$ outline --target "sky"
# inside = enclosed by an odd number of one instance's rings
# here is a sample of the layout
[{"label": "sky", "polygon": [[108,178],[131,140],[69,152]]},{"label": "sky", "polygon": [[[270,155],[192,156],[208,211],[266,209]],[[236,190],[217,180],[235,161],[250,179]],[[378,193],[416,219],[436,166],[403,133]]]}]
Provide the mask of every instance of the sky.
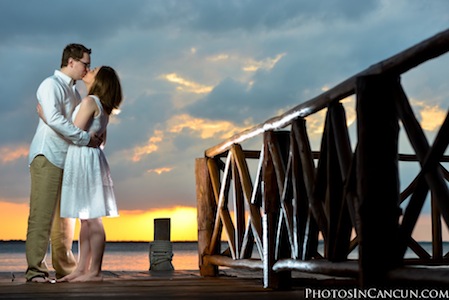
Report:
[{"label": "sky", "polygon": [[[70,43],[80,43],[92,49],[91,66],[109,65],[117,70],[121,80],[124,96],[120,114],[111,119],[105,151],[110,165],[120,214],[120,218],[104,220],[109,240],[152,240],[153,218],[170,217],[172,221],[172,238],[176,240],[195,240],[196,236],[195,158],[203,157],[205,150],[241,131],[256,125],[318,95],[368,67],[449,28],[449,1],[443,0],[338,0],[315,1],[303,0],[177,0],[137,0],[129,1],[107,0],[42,0],[38,1],[2,0],[0,4],[0,68],[3,72],[0,86],[0,239],[25,239],[30,183],[27,154],[38,120],[36,109],[36,90],[41,82],[59,68],[63,48]],[[445,54],[402,75],[402,83],[417,116],[430,142],[446,114],[449,102],[449,55]],[[313,144],[317,146],[322,128],[322,114],[308,120],[308,131]],[[354,133],[354,98],[345,101],[350,129]],[[401,139],[401,151],[411,153],[406,139]],[[401,173],[408,175],[412,167],[401,165]],[[260,144],[255,141],[249,145],[260,149]],[[79,85],[80,91],[85,92],[85,86]]]}]

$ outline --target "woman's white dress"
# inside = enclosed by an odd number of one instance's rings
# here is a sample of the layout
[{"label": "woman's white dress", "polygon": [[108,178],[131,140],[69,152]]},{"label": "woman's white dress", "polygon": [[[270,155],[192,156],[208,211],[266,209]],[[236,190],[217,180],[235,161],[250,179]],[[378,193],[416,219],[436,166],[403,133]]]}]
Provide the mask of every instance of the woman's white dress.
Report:
[{"label": "woman's white dress", "polygon": [[[87,219],[97,218],[105,216],[118,216],[118,212],[113,187],[113,183],[111,178],[109,165],[102,149],[85,146],[70,145],[67,153],[64,170],[61,194],[61,217]],[[98,96],[90,95],[95,101],[100,110],[100,114],[94,118],[90,127],[87,131],[102,134],[106,129],[108,123],[109,117],[104,111]],[[79,110],[79,104],[73,114],[73,121]]]}]

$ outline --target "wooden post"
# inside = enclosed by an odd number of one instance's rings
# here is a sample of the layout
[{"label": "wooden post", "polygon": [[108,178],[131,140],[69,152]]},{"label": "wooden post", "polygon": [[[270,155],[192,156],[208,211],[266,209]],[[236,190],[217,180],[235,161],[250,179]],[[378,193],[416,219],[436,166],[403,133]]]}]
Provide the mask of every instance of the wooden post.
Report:
[{"label": "wooden post", "polygon": [[171,227],[170,218],[157,218],[159,219],[154,219],[154,240],[163,240],[170,241],[171,237],[170,233]]},{"label": "wooden post", "polygon": [[278,283],[278,278],[272,268],[275,262],[275,242],[277,218],[278,214],[277,207],[279,207],[279,194],[276,183],[276,176],[272,159],[271,158],[269,146],[270,140],[270,135],[274,134],[271,132],[266,132],[264,135],[264,147],[263,168],[262,172],[263,180],[262,187],[263,193],[262,197],[263,211],[262,219],[263,225],[263,257],[264,287],[269,288],[276,288]]},{"label": "wooden post", "polygon": [[197,211],[198,233],[198,244],[199,264],[200,276],[218,276],[218,266],[205,263],[204,256],[211,254],[210,244],[214,229],[215,217],[217,210],[217,205],[214,196],[208,169],[207,162],[208,158],[196,158],[195,163],[196,189],[197,201]]},{"label": "wooden post", "polygon": [[[329,233],[329,260],[334,261],[343,261],[347,259],[350,247],[350,243],[352,228],[348,202],[351,203],[350,195],[346,195],[348,184],[352,155],[352,151],[347,127],[345,111],[342,104],[339,102],[331,104],[328,109],[330,126],[328,127],[329,141],[331,145],[329,145],[329,157],[328,162],[329,166],[328,179],[330,207],[329,216],[329,225],[328,229]],[[341,174],[336,174],[338,170]]]},{"label": "wooden post", "polygon": [[[264,133],[263,181],[263,256],[264,288],[285,289],[291,285],[291,271],[285,271],[277,273],[273,270],[273,266],[276,260],[276,241],[277,233],[276,231],[279,219],[280,209],[280,193],[284,184],[284,179],[280,180],[281,173],[285,174],[285,170],[286,150],[288,151],[289,134],[285,132],[268,132]],[[285,255],[285,248],[281,247],[279,250],[281,258]],[[285,247],[285,242],[279,239],[279,244]],[[280,239],[286,236],[279,234]]]},{"label": "wooden post", "polygon": [[301,215],[302,219],[303,233],[302,237],[300,254],[299,258],[305,260],[311,259],[317,256],[318,238],[319,233],[317,222],[325,217],[322,207],[316,203],[314,192],[316,176],[316,170],[313,155],[307,134],[306,123],[305,119],[299,119],[292,124],[292,129],[297,145],[302,171],[301,178],[303,182],[301,193],[302,198],[299,197],[299,193],[297,192],[295,197],[300,200],[302,211]]},{"label": "wooden post", "polygon": [[432,259],[435,260],[441,261],[443,258],[443,249],[442,245],[443,241],[442,236],[442,229],[441,214],[440,214],[438,206],[432,194],[431,201],[431,207],[432,229]]},{"label": "wooden post", "polygon": [[157,219],[154,219],[154,241],[150,245],[150,271],[165,271],[174,270],[172,263],[173,252],[172,249],[172,244],[170,240],[170,218],[161,218]]},{"label": "wooden post", "polygon": [[243,239],[245,232],[245,207],[244,198],[241,179],[238,171],[238,168],[235,157],[233,157],[232,170],[233,186],[234,198],[233,196],[234,202],[235,232],[235,247],[236,257],[241,258],[242,256],[241,250],[242,250]]},{"label": "wooden post", "polygon": [[[327,130],[323,134],[327,135],[326,142],[327,140],[327,152],[323,154],[327,156],[326,163],[326,175],[327,191],[324,196],[325,200],[325,205],[328,219],[327,238],[324,245],[325,251],[325,257],[332,261],[341,261],[343,258],[337,246],[338,237],[340,233],[339,222],[341,210],[343,202],[343,182],[341,168],[338,158],[337,145],[338,141],[335,137],[334,128],[331,115],[335,113],[335,105],[331,105],[328,109],[326,118],[327,126],[326,125]],[[347,249],[343,249],[347,254],[349,246]]]},{"label": "wooden post", "polygon": [[358,131],[357,164],[356,171],[358,202],[359,252],[360,284],[365,287],[382,285],[386,283],[385,277],[387,272],[400,264],[401,260],[397,253],[399,218],[400,213],[399,202],[398,147],[398,137],[399,127],[393,92],[400,80],[396,77],[388,77],[380,75],[358,77],[357,82],[357,127]]}]

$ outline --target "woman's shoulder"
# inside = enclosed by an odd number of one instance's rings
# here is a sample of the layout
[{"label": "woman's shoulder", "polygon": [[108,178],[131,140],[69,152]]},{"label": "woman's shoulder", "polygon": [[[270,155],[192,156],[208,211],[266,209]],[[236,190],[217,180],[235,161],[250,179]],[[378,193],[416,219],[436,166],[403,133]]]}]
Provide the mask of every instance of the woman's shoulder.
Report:
[{"label": "woman's shoulder", "polygon": [[89,95],[85,97],[81,100],[81,105],[86,106],[90,106],[95,107],[96,105],[96,101],[93,95]]},{"label": "woman's shoulder", "polygon": [[99,106],[99,102],[98,97],[97,97],[93,95],[88,95],[81,100],[80,106],[84,108],[82,109],[86,109],[95,112],[95,115],[98,115],[101,111],[101,107]]}]

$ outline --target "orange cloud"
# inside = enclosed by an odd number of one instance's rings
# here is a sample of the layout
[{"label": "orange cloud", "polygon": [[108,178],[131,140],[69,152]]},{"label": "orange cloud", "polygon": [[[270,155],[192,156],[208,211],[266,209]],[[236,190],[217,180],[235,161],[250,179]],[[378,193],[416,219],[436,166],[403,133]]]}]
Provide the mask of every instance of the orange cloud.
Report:
[{"label": "orange cloud", "polygon": [[244,71],[249,72],[254,72],[260,69],[271,70],[281,59],[283,57],[287,54],[286,53],[277,54],[275,58],[267,58],[263,60],[259,61],[252,60],[248,62],[246,66],[243,69]]},{"label": "orange cloud", "polygon": [[158,150],[159,146],[158,145],[163,139],[164,133],[160,130],[155,130],[153,136],[149,138],[148,142],[146,145],[137,147],[133,150],[134,153],[132,159],[133,162],[137,162],[141,160],[142,157]]},{"label": "orange cloud", "polygon": [[169,172],[174,168],[165,167],[161,167],[163,168],[151,169],[146,172],[152,173],[151,172],[157,173],[159,175],[165,172]]},{"label": "orange cloud", "polygon": [[214,62],[223,61],[223,60],[227,60],[231,57],[227,54],[217,54],[219,55],[212,56],[207,58],[207,60]]},{"label": "orange cloud", "polygon": [[237,133],[242,131],[246,128],[236,126],[234,123],[228,121],[212,120],[197,118],[191,116],[186,114],[182,114],[174,116],[167,121],[168,125],[168,130],[173,133],[178,133],[187,128],[191,130],[195,131],[199,133],[201,138],[205,139],[218,136],[220,139],[225,139]]},{"label": "orange cloud", "polygon": [[171,73],[163,76],[167,81],[178,84],[177,90],[191,93],[200,94],[209,93],[213,88],[212,86],[208,86],[197,83],[183,78],[177,74],[175,73]]},{"label": "orange cloud", "polygon": [[0,158],[2,163],[6,163],[14,161],[22,157],[27,157],[29,152],[29,146],[21,145],[22,146],[12,147],[8,147],[8,146],[0,148]]},{"label": "orange cloud", "polygon": [[[217,137],[221,139],[225,139],[248,128],[246,127],[240,127],[229,121],[213,120],[195,118],[187,114],[183,114],[179,115],[175,115],[168,120],[167,119],[164,130],[155,130],[153,136],[149,138],[145,145],[139,146],[120,154],[120,160],[124,155],[129,158],[134,162],[139,162],[144,157],[160,149],[162,142],[166,141],[165,145],[177,134],[181,133],[185,128],[198,133],[202,139]],[[160,170],[150,170],[159,174],[170,170],[164,168]]]},{"label": "orange cloud", "polygon": [[438,130],[446,117],[447,112],[438,105],[430,105],[422,101],[418,101],[412,99],[411,102],[413,106],[418,110],[421,118],[420,124],[423,129],[429,131],[434,131]]}]

